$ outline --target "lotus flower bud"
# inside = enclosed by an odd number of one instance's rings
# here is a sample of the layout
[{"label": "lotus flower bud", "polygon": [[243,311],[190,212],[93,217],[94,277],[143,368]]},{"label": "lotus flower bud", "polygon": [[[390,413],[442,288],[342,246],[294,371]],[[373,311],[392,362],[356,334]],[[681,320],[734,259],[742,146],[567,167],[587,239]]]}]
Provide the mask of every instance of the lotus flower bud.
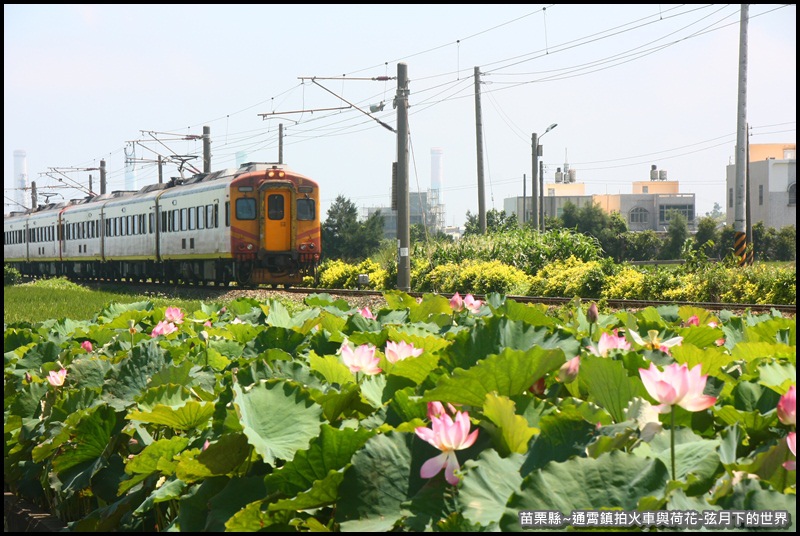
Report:
[{"label": "lotus flower bud", "polygon": [[587,311],[586,315],[588,322],[593,324],[597,322],[598,318],[598,309],[596,303],[592,302]]}]

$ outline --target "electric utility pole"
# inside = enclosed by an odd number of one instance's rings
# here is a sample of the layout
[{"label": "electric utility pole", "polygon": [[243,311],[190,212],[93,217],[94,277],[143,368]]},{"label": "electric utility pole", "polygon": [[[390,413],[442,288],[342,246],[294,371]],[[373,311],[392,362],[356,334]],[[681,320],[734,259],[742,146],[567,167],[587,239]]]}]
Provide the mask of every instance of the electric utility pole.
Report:
[{"label": "electric utility pole", "polygon": [[738,101],[737,112],[737,139],[735,159],[735,175],[734,250],[740,267],[746,265],[747,257],[746,252],[747,246],[745,212],[745,183],[746,169],[748,165],[747,158],[747,127],[746,104],[747,80],[747,29],[749,5],[744,3],[741,8],[740,25]]},{"label": "electric utility pole", "polygon": [[410,291],[410,258],[409,254],[410,246],[409,183],[409,176],[408,163],[409,159],[408,146],[408,97],[409,93],[407,71],[407,63],[398,62],[397,91],[395,102],[397,109],[397,208],[398,265],[397,284],[397,289],[406,292]]},{"label": "electric utility pole", "polygon": [[480,91],[480,75],[479,67],[474,67],[474,74],[476,121],[477,164],[478,194],[478,215],[480,234],[486,234],[486,214],[484,190],[484,174],[483,155],[482,132],[482,121]]}]

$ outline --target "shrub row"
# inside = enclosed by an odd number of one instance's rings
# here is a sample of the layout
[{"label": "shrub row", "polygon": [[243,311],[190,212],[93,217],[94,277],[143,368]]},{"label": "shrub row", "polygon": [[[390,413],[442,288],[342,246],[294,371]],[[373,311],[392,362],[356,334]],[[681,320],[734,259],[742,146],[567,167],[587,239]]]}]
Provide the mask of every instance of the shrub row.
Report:
[{"label": "shrub row", "polygon": [[[679,301],[767,304],[796,304],[796,267],[783,267],[761,264],[745,267],[732,266],[724,263],[711,263],[690,267],[636,266],[614,263],[608,259],[584,260],[571,256],[563,260],[551,261],[534,275],[498,260],[468,260],[444,263],[431,268],[425,259],[412,262],[411,281],[412,290],[418,292],[470,292],[480,294],[495,292],[512,295]],[[390,289],[396,286],[396,266],[389,270],[381,268],[377,263],[368,260],[355,266],[339,261],[325,262],[319,269],[319,288],[357,288],[358,274],[370,274],[369,289]]]}]

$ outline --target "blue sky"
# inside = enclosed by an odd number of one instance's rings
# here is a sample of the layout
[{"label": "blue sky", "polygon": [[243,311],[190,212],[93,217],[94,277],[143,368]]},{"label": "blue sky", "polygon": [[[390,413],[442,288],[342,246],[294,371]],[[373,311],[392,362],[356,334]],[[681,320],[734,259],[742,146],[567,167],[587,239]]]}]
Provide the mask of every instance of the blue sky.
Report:
[{"label": "blue sky", "polygon": [[[97,184],[99,160],[106,159],[110,189],[125,189],[125,153],[136,158],[137,187],[157,182],[156,155],[202,155],[202,142],[182,138],[201,135],[205,125],[211,128],[213,170],[236,166],[237,159],[273,162],[278,160],[278,123],[284,124],[284,162],[321,183],[323,219],[338,194],[362,207],[390,205],[391,164],[396,158],[396,136],[356,108],[329,110],[351,103],[364,110],[383,101],[386,107],[374,116],[391,126],[397,126],[393,106],[398,62],[406,62],[410,81],[410,190],[430,188],[431,147],[443,148],[443,197],[447,225],[463,224],[467,210],[476,214],[478,205],[474,83],[474,67],[480,68],[486,207],[503,209],[503,198],[522,194],[524,173],[530,195],[531,133],[559,124],[542,139],[546,182],[567,161],[589,193],[630,193],[632,181],[647,180],[653,163],[680,183],[681,191],[696,193],[698,216],[725,202],[725,168],[735,157],[739,59],[740,5],[549,5],[545,4],[407,5],[26,5],[4,4],[4,181],[5,213],[14,208],[14,150],[26,150],[27,173],[43,192],[58,193],[67,199],[81,197],[81,191],[62,186]],[[796,5],[750,5],[748,29],[747,115],[753,143],[796,143]],[[165,166],[165,177],[178,176],[176,165]]]}]

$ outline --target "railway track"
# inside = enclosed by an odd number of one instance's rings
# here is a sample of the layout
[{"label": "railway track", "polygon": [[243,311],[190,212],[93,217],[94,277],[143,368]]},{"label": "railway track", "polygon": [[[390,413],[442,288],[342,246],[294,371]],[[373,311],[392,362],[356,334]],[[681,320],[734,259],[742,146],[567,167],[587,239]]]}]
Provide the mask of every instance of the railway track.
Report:
[{"label": "railway track", "polygon": [[[188,293],[211,297],[219,297],[233,293],[245,296],[251,293],[258,295],[253,297],[276,295],[293,295],[299,298],[305,295],[317,293],[324,293],[339,297],[350,297],[356,299],[364,299],[379,300],[383,298],[383,291],[354,289],[336,289],[293,287],[289,288],[268,288],[264,286],[205,286],[165,283],[103,282],[95,281],[88,284],[100,287],[110,287],[131,286],[144,293],[156,291],[179,294]],[[601,301],[611,309],[633,310],[670,305],[691,306],[713,311],[727,310],[737,312],[769,312],[773,310],[792,317],[796,314],[796,304],[759,304],[708,302],[641,300],[615,299],[581,298],[581,302]],[[569,304],[575,298],[507,295],[507,298],[522,303],[537,303],[555,307]],[[428,292],[406,292],[413,297],[421,297]],[[448,298],[452,297],[453,293],[439,293]],[[485,295],[473,294],[478,299],[484,299]]]}]

